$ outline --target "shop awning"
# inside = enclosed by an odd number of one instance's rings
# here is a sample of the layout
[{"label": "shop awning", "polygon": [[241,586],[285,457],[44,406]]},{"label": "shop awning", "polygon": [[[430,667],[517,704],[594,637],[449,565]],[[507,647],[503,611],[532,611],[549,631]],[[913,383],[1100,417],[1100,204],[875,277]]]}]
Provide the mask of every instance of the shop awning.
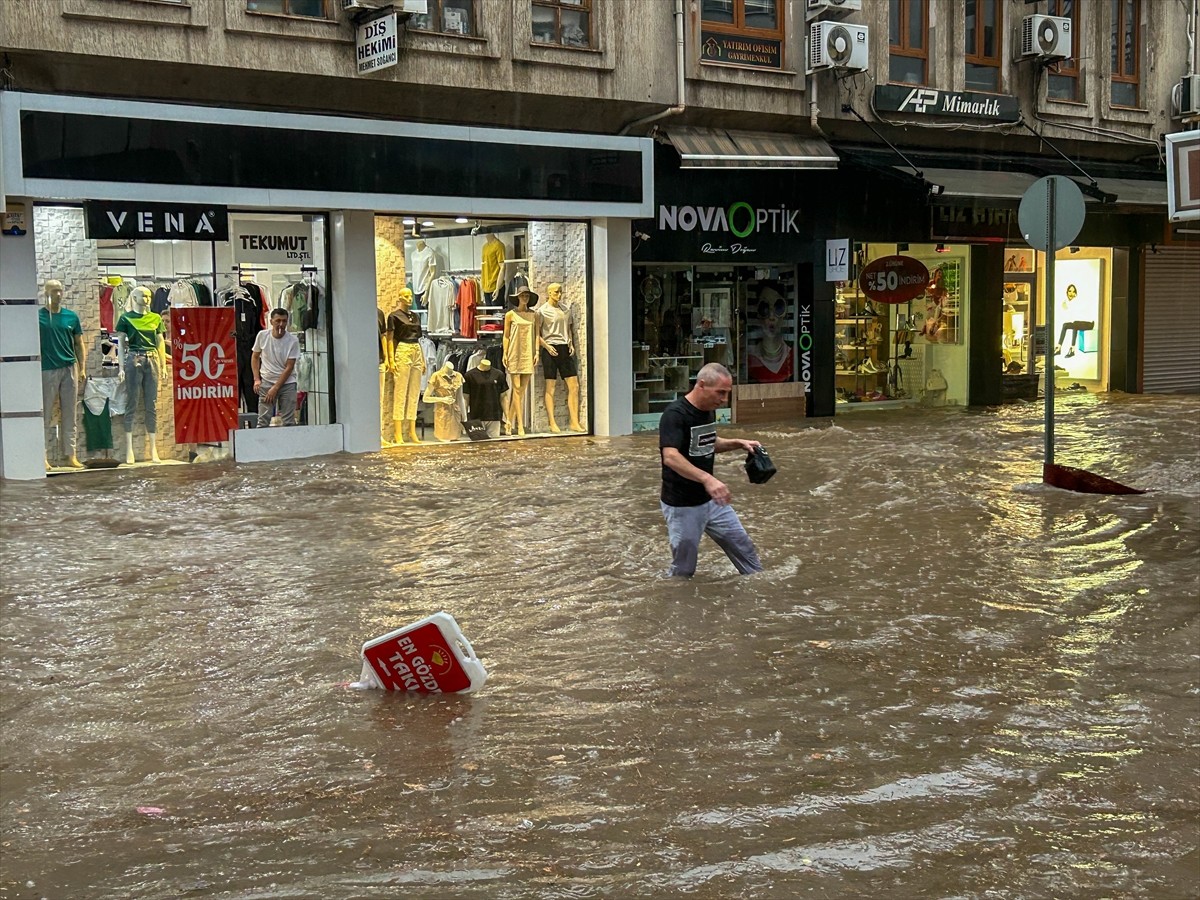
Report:
[{"label": "shop awning", "polygon": [[828,143],[819,138],[780,133],[686,127],[662,129],[663,136],[680,154],[684,168],[836,169],[839,159]]},{"label": "shop awning", "polygon": [[[923,173],[925,181],[943,189],[939,192],[933,189],[936,197],[945,200],[966,198],[1019,200],[1028,188],[1038,179],[1034,175],[1016,172],[988,171],[970,169],[924,168]],[[909,175],[913,174],[912,168],[896,165],[897,170]]]},{"label": "shop awning", "polygon": [[1167,188],[1166,181],[1161,181],[1121,178],[1096,178],[1097,184],[1102,191],[1117,196],[1116,205],[1157,206],[1165,207],[1167,203]]}]

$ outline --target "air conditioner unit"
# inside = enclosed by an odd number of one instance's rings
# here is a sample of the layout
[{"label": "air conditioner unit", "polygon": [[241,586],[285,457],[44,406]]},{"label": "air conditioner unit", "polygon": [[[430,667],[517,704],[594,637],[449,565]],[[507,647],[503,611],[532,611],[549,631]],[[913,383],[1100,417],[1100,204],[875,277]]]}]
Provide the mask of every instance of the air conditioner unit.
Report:
[{"label": "air conditioner unit", "polygon": [[810,26],[809,43],[809,71],[834,68],[860,70],[865,69],[869,62],[868,26],[826,21],[817,21]]},{"label": "air conditioner unit", "polygon": [[1178,94],[1178,116],[1183,117],[1200,116],[1200,74],[1184,75],[1177,88]]},{"label": "air conditioner unit", "polygon": [[1042,15],[1029,15],[1024,17],[1021,41],[1021,57],[1036,57],[1044,59],[1064,59],[1072,56],[1072,23],[1070,18]]},{"label": "air conditioner unit", "polygon": [[806,14],[809,19],[827,13],[845,13],[862,10],[862,0],[806,0]]},{"label": "air conditioner unit", "polygon": [[390,0],[341,0],[342,11],[355,12],[374,10],[390,4]]}]

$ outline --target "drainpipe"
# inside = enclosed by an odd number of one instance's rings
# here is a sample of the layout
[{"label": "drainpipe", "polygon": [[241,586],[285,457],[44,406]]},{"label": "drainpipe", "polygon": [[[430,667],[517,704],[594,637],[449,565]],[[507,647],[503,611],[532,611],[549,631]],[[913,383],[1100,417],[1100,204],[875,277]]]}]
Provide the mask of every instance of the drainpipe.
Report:
[{"label": "drainpipe", "polygon": [[686,109],[685,96],[685,85],[684,0],[674,0],[674,12],[676,36],[676,105],[667,109],[633,121],[620,130],[619,135],[625,135],[635,128],[660,119],[681,114]]},{"label": "drainpipe", "polygon": [[819,106],[818,103],[818,73],[814,71],[808,77],[809,103],[809,115],[810,129],[817,135],[826,136],[818,123]]}]

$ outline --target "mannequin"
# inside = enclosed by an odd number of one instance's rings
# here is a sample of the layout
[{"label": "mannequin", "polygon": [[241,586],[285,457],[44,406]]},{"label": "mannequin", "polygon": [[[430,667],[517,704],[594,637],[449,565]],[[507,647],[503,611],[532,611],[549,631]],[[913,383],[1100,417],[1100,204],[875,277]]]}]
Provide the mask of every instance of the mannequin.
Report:
[{"label": "mannequin", "polygon": [[511,435],[515,426],[517,435],[525,435],[524,412],[525,396],[531,381],[536,361],[538,314],[529,308],[538,302],[538,295],[532,292],[526,284],[518,289],[516,296],[517,307],[508,311],[505,316],[502,344],[504,365],[509,375],[511,387],[504,433]]},{"label": "mannequin", "polygon": [[422,334],[421,318],[411,311],[414,295],[409,289],[403,288],[398,292],[398,308],[387,318],[387,332],[384,339],[387,344],[387,357],[393,377],[393,393],[392,414],[394,442],[401,444],[408,442],[420,443],[416,428],[416,415],[421,376],[426,370],[424,355],[418,342]]},{"label": "mannequin", "polygon": [[481,255],[481,267],[480,288],[484,295],[485,305],[490,305],[498,286],[506,254],[505,246],[495,234],[489,233],[485,239]]},{"label": "mannequin", "polygon": [[489,437],[498,437],[503,413],[501,402],[501,396],[506,386],[502,374],[492,367],[490,360],[483,358],[476,368],[466,373],[464,389],[467,393],[469,418],[481,421],[485,424]]},{"label": "mannequin", "polygon": [[[53,462],[60,458],[68,467],[82,468],[76,452],[76,410],[79,387],[85,378],[85,354],[80,320],[76,313],[62,305],[64,289],[61,281],[50,279],[43,286],[48,302],[38,312],[41,359],[41,375],[45,439],[46,467],[50,468]],[[56,401],[59,408],[61,424],[59,447],[51,448],[53,414]]]},{"label": "mannequin", "polygon": [[573,311],[564,310],[561,306],[562,284],[553,282],[547,286],[546,303],[538,310],[539,326],[538,343],[541,349],[541,358],[545,380],[544,399],[551,431],[558,434],[561,430],[556,423],[554,412],[554,400],[558,378],[562,378],[567,387],[567,402],[571,431],[580,432],[584,430],[579,421],[579,398],[578,365],[575,347],[575,321]]},{"label": "mannequin", "polygon": [[117,323],[116,331],[127,337],[127,351],[125,363],[125,377],[129,398],[125,416],[126,464],[132,464],[136,461],[133,446],[133,423],[134,413],[140,402],[143,408],[151,461],[160,462],[157,447],[157,397],[160,378],[166,367],[165,328],[162,316],[149,310],[152,295],[147,288],[137,287],[130,294],[131,311],[123,313]]},{"label": "mannequin", "polygon": [[452,362],[448,361],[430,376],[424,395],[425,402],[434,405],[434,434],[439,441],[446,442],[456,441],[462,437],[461,418],[459,406],[460,392],[464,382],[463,376],[456,371]]}]

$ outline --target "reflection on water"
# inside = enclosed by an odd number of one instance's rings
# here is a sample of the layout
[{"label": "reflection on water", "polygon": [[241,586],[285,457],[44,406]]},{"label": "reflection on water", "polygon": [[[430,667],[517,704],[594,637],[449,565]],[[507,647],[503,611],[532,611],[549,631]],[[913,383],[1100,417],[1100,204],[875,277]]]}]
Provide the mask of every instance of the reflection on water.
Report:
[{"label": "reflection on water", "polygon": [[[0,897],[567,897],[1014,896],[1194,896],[1198,890],[1197,679],[1200,506],[1200,404],[1195,399],[1091,396],[1065,399],[1058,425],[1059,459],[1153,491],[1139,498],[1074,495],[1040,486],[1040,409],[872,413],[761,434],[781,472],[766,486],[750,487],[733,457],[720,462],[769,570],[740,579],[715,547],[704,550],[697,579],[668,582],[654,438],[578,439],[395,452],[372,457],[83,475],[3,488],[3,846]],[[431,699],[343,691],[362,641],[443,607],[457,617],[492,673],[480,695]]]}]

